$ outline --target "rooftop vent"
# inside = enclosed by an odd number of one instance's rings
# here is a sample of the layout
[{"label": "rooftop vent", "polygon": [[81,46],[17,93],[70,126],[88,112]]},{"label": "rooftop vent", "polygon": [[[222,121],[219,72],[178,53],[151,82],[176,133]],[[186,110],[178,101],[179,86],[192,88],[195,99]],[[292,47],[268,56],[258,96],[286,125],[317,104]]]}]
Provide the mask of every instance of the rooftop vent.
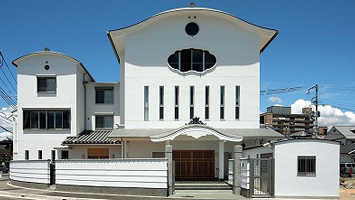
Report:
[{"label": "rooftop vent", "polygon": [[195,7],[195,3],[193,2],[191,2],[189,6],[190,7]]},{"label": "rooftop vent", "polygon": [[48,51],[49,53],[50,49],[47,47],[45,47],[44,51]]}]

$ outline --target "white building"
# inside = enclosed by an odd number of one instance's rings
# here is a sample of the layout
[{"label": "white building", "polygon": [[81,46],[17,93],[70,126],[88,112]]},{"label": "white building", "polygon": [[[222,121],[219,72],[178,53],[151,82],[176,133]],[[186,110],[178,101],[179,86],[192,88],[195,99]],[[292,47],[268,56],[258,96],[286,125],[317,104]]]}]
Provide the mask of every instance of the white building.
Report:
[{"label": "white building", "polygon": [[120,83],[97,83],[81,62],[67,55],[49,51],[38,52],[25,55],[12,62],[18,69],[18,117],[14,141],[14,160],[30,159],[119,158],[141,158],[164,157],[165,145],[170,144],[173,148],[173,158],[176,162],[176,179],[215,178],[222,179],[227,176],[227,159],[232,157],[233,146],[239,144],[248,147],[258,145],[283,136],[271,129],[259,128],[260,55],[276,36],[278,31],[252,24],[224,12],[212,9],[192,7],[165,11],[131,26],[106,32],[120,64]]},{"label": "white building", "polygon": [[[269,181],[268,177],[272,176],[272,187],[273,196],[283,198],[320,198],[325,199],[334,198],[339,199],[339,156],[340,148],[339,142],[335,141],[316,139],[296,139],[292,140],[283,140],[259,147],[250,148],[243,151],[243,157],[250,158],[248,162],[251,167],[247,169],[251,174],[255,174],[254,178],[251,177],[252,182],[242,183],[242,190],[253,190],[253,194],[257,193],[255,187],[259,190],[267,192],[268,188],[265,182]],[[269,170],[266,162],[267,158],[272,158],[272,166]],[[256,161],[252,167],[252,161],[256,158],[262,158]],[[256,184],[253,186],[250,184]]]}]

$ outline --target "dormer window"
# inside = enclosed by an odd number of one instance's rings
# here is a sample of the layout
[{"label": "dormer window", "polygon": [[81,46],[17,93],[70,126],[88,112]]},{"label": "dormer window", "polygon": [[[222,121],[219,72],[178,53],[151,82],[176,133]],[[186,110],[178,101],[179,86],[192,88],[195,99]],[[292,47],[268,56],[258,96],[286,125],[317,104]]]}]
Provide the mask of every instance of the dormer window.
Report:
[{"label": "dormer window", "polygon": [[209,52],[204,50],[198,49],[194,49],[190,48],[192,49],[185,49],[177,51],[173,54],[169,56],[168,61],[169,65],[174,69],[184,73],[187,72],[191,71],[198,72],[203,72],[215,66],[216,62],[216,57]]},{"label": "dormer window", "polygon": [[38,92],[45,93],[55,93],[56,91],[56,77],[37,77],[37,88]]}]

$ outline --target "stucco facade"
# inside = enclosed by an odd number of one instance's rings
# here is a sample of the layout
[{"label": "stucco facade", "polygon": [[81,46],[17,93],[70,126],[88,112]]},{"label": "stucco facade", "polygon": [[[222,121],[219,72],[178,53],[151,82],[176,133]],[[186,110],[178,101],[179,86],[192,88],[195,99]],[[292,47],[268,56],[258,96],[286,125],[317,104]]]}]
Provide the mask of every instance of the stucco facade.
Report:
[{"label": "stucco facade", "polygon": [[[271,129],[259,129],[260,55],[279,32],[249,23],[222,11],[212,9],[191,7],[171,10],[160,13],[129,27],[108,31],[107,34],[120,65],[120,83],[97,83],[82,64],[77,60],[64,54],[48,51],[29,54],[12,61],[18,68],[19,95],[18,116],[15,138],[14,160],[31,159],[56,159],[111,158],[147,158],[164,156],[165,146],[171,145],[176,159],[183,159],[183,154],[190,154],[192,161],[202,155],[202,162],[208,163],[208,178],[223,178],[227,176],[226,164],[232,156],[234,145],[252,146],[283,137]],[[188,25],[194,26],[193,35],[187,29]],[[189,70],[183,71],[181,66],[192,66]],[[176,61],[172,62],[170,56],[177,54]],[[40,84],[50,91],[43,92]],[[196,178],[192,172],[187,178]],[[195,162],[190,162],[192,169]],[[70,125],[64,125],[67,121]]]}]

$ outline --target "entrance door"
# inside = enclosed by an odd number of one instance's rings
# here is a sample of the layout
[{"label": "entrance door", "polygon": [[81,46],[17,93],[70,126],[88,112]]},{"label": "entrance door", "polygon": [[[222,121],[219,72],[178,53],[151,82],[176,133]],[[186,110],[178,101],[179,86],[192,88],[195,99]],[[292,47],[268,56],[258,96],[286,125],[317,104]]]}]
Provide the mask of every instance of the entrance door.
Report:
[{"label": "entrance door", "polygon": [[199,179],[213,179],[215,174],[214,175],[215,167],[214,165],[215,161],[215,154],[214,150],[173,150],[173,159],[175,162],[175,178],[179,180],[194,179],[194,180]]}]

